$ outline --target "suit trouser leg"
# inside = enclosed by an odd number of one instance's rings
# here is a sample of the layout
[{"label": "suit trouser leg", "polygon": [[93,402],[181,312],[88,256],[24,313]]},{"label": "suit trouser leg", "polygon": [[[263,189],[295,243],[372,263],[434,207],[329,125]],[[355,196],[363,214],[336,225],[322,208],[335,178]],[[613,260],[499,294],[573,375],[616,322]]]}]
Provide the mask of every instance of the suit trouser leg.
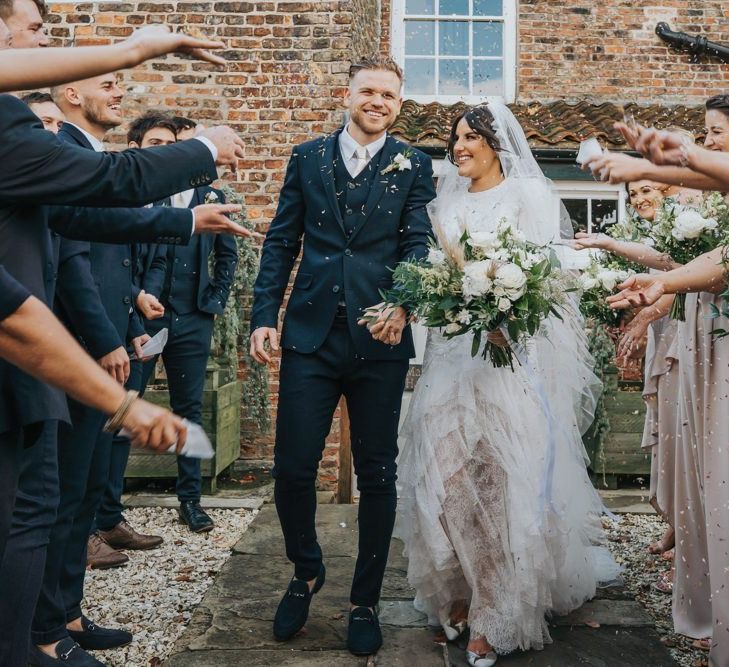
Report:
[{"label": "suit trouser leg", "polygon": [[396,484],[397,474],[396,460],[398,452],[397,442],[400,411],[406,375],[409,364],[408,360],[379,361],[359,359],[345,379],[344,393],[346,398],[350,420],[352,452],[360,497],[358,510],[359,548],[352,586],[350,602],[357,606],[373,607],[379,601],[395,519],[397,500]]},{"label": "suit trouser leg", "polygon": [[[110,455],[109,478],[96,514],[95,524],[92,528],[92,533],[97,528],[104,530],[111,530],[123,520],[123,505],[121,501],[124,485],[124,476],[131,448],[131,444],[129,439],[116,433],[113,438]],[[127,390],[135,390],[143,393],[141,388],[143,367],[142,361],[132,360],[130,366],[130,375],[126,385]]]},{"label": "suit trouser leg", "polygon": [[105,420],[103,414],[69,399],[69,408],[73,425],[60,424],[58,431],[58,450],[60,497],[57,519],[51,531],[41,591],[33,621],[31,639],[36,644],[51,644],[67,636],[66,625],[67,621],[65,606],[59,584],[62,570],[67,557],[67,549],[73,534],[85,544],[88,538],[89,522],[82,537],[72,531],[83,506],[96,442]]},{"label": "suit trouser leg", "polygon": [[[162,356],[167,376],[170,395],[170,406],[174,412],[194,423],[202,425],[202,397],[214,321],[214,316],[204,313],[197,312],[183,315],[171,314],[170,337]],[[176,492],[180,502],[191,500],[199,501],[201,494],[201,460],[178,455],[178,478],[176,486]]]},{"label": "suit trouser leg", "polygon": [[55,521],[58,503],[57,421],[49,421],[44,423],[41,435],[35,443],[21,452],[20,476],[10,532],[0,570],[0,664],[4,666],[15,665],[26,666],[31,624],[42,580],[50,531]]},{"label": "suit trouser leg", "polygon": [[105,418],[102,418],[95,441],[90,462],[85,492],[73,523],[59,577],[59,591],[68,623],[82,616],[81,605],[84,595],[84,591],[88,538],[94,518],[108,481],[112,442],[112,434],[103,432],[101,427]]},{"label": "suit trouser leg", "polygon": [[342,394],[341,369],[345,361],[348,332],[333,329],[319,351],[311,354],[300,354],[291,350],[283,350],[279,379],[279,395],[276,427],[275,460],[272,473],[275,480],[275,502],[284,537],[287,558],[294,564],[296,578],[309,581],[317,576],[322,562],[322,552],[317,540],[315,525],[316,505],[316,475],[335,409]]},{"label": "suit trouser leg", "polygon": [[0,433],[0,560],[2,559],[10,530],[20,469],[20,459],[23,446],[22,429]]}]

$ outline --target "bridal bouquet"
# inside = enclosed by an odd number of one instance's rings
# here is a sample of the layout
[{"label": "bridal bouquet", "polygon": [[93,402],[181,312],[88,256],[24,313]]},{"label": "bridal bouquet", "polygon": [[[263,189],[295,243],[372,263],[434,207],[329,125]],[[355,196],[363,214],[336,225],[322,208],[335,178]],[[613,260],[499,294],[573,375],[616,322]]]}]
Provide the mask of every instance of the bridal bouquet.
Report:
[{"label": "bridal bouquet", "polygon": [[[656,249],[669,255],[675,261],[681,264],[685,264],[725,243],[729,229],[729,208],[720,192],[711,192],[695,204],[682,204],[673,198],[665,198],[657,211],[650,233]],[[674,319],[685,320],[685,294],[676,294],[670,316]]]},{"label": "bridal bouquet", "polygon": [[[426,326],[442,328],[445,337],[450,338],[468,333],[473,334],[472,356],[479,354],[483,335],[500,329],[516,344],[537,332],[543,319],[552,314],[558,315],[555,308],[566,288],[566,281],[558,268],[556,256],[547,249],[526,241],[524,235],[503,217],[494,231],[466,230],[456,244],[441,238],[439,247],[432,247],[426,259],[401,262],[394,271],[393,287],[382,295],[386,303],[404,306]],[[513,366],[514,353],[510,346],[501,347],[487,339],[481,355],[496,367]]]},{"label": "bridal bouquet", "polygon": [[598,253],[592,257],[589,264],[578,279],[581,290],[580,309],[585,319],[592,319],[608,326],[613,327],[618,325],[622,315],[621,311],[613,310],[608,304],[606,299],[615,292],[617,285],[624,281],[637,271],[622,264],[630,264],[623,259],[621,263],[615,258],[609,257],[604,253]]}]

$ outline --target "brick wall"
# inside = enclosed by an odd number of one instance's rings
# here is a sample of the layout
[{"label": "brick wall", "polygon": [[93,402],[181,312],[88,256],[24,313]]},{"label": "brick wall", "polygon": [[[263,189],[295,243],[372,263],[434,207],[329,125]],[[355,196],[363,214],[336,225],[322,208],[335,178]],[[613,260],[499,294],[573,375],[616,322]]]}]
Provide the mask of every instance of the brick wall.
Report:
[{"label": "brick wall", "polygon": [[[238,130],[246,144],[246,155],[232,184],[245,198],[248,216],[263,232],[273,216],[287,158],[292,145],[337,128],[343,116],[340,101],[346,87],[346,74],[352,55],[366,52],[378,41],[382,50],[389,50],[391,35],[391,0],[231,2],[173,0],[168,2],[119,2],[51,3],[50,33],[58,44],[104,44],[127,36],[137,26],[164,22],[174,27],[190,25],[227,42],[225,70],[175,56],[149,63],[123,75],[127,87],[126,112],[130,118],[146,108],[167,108],[207,123],[228,123]],[[729,67],[716,63],[689,65],[688,58],[667,48],[653,33],[657,21],[667,21],[673,29],[694,33],[703,32],[716,41],[729,42],[729,5],[720,1],[686,0],[519,0],[518,96],[521,101],[589,98],[594,101],[679,101],[698,104],[727,85]],[[242,453],[245,458],[271,460],[273,438],[255,433],[243,420]],[[321,480],[322,488],[334,489],[337,477],[338,415],[326,448]],[[278,373],[275,365],[271,373],[272,404],[275,408]]]},{"label": "brick wall", "polygon": [[[182,58],[169,57],[139,67],[123,76],[126,87],[125,113],[129,119],[148,108],[165,108],[207,123],[226,123],[235,128],[246,141],[245,159],[241,161],[233,187],[244,195],[249,218],[264,232],[274,213],[287,159],[293,145],[337,128],[344,115],[339,103],[344,92],[353,45],[351,26],[354,14],[358,27],[357,49],[364,51],[368,40],[379,38],[379,0],[296,2],[194,2],[181,0],[166,2],[117,2],[51,3],[50,33],[57,44],[73,45],[105,44],[129,35],[136,26],[165,23],[174,27],[190,25],[228,43],[226,70]],[[335,489],[338,472],[339,419],[337,415],[326,449],[320,481],[321,488]],[[272,458],[272,437],[255,433],[243,418],[242,457],[267,460]],[[275,408],[278,372],[277,363],[271,370],[272,404]],[[123,146],[123,127],[110,139]]]},{"label": "brick wall", "polygon": [[655,35],[655,25],[662,20],[674,30],[706,35],[712,41],[729,43],[729,3],[713,0],[616,0],[597,2],[590,0],[519,0],[518,100],[590,99],[596,101],[656,102],[700,104],[709,96],[724,91],[729,83],[729,67],[715,60],[699,65],[689,63],[689,56],[670,49]]}]

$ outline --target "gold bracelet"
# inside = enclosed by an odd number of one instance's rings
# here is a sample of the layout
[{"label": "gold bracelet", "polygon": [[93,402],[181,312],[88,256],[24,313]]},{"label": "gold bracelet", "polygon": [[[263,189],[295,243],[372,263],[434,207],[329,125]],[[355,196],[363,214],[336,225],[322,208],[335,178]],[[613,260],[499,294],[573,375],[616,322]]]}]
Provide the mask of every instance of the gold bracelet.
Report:
[{"label": "gold bracelet", "polygon": [[115,413],[107,420],[104,426],[104,431],[111,433],[118,431],[122,426],[132,404],[138,397],[138,391],[132,390],[128,390],[122,403]]}]

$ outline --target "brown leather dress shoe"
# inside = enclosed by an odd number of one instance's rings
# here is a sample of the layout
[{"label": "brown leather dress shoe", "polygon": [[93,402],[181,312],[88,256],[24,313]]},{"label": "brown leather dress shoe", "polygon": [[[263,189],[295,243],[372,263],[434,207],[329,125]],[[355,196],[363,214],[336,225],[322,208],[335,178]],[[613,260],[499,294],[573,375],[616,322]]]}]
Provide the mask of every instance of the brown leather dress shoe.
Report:
[{"label": "brown leather dress shoe", "polygon": [[139,550],[149,550],[157,547],[163,543],[162,536],[146,535],[137,532],[124,519],[113,528],[107,531],[99,530],[99,535],[107,544],[116,549]]},{"label": "brown leather dress shoe", "polygon": [[87,555],[87,567],[94,569],[108,569],[124,565],[129,561],[129,557],[125,554],[116,550],[110,546],[96,533],[95,533],[88,538]]}]

